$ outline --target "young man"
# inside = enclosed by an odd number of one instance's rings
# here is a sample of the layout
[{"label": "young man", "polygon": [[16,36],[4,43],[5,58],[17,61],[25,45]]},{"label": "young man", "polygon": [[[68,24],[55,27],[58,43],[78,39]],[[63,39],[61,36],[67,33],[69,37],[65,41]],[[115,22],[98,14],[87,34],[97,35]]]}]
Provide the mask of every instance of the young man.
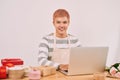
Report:
[{"label": "young man", "polygon": [[[39,46],[39,50],[38,61],[40,65],[47,65],[56,67],[56,69],[65,70],[69,69],[68,68],[69,52],[69,48],[72,47],[80,47],[80,43],[78,39],[79,38],[77,38],[74,36],[67,33],[68,28],[70,23],[70,16],[68,12],[64,9],[59,9],[55,11],[53,15],[53,24],[55,28],[55,32],[48,35],[42,38],[42,40]],[[47,59],[49,58],[51,57],[51,59]]]}]

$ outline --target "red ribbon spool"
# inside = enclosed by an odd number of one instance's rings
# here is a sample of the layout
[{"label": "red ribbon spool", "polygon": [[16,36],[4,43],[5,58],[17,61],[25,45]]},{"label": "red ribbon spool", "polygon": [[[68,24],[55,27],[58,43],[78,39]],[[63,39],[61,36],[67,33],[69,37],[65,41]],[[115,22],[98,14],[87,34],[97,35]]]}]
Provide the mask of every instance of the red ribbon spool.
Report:
[{"label": "red ribbon spool", "polygon": [[0,79],[4,79],[7,78],[6,69],[6,67],[4,66],[0,66]]}]

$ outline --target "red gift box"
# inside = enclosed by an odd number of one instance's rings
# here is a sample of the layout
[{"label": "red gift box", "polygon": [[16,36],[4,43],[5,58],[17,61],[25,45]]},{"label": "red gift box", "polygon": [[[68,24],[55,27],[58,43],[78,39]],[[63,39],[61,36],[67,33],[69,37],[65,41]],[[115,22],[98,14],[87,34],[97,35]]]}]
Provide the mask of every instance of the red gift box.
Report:
[{"label": "red gift box", "polygon": [[7,74],[6,67],[4,66],[0,66],[0,79],[3,79],[7,78]]},{"label": "red gift box", "polygon": [[1,62],[3,66],[7,66],[8,64],[19,65],[23,65],[23,60],[22,60],[19,58],[4,58],[6,59],[2,59]]}]

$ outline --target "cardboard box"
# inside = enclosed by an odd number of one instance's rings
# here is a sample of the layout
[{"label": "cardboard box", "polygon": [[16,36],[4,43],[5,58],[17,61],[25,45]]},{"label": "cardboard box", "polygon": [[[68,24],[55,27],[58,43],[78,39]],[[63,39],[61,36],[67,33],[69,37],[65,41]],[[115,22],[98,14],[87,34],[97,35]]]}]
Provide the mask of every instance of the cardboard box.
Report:
[{"label": "cardboard box", "polygon": [[55,68],[51,66],[39,66],[38,68],[41,72],[42,76],[47,76],[51,75],[56,74],[56,68]]}]

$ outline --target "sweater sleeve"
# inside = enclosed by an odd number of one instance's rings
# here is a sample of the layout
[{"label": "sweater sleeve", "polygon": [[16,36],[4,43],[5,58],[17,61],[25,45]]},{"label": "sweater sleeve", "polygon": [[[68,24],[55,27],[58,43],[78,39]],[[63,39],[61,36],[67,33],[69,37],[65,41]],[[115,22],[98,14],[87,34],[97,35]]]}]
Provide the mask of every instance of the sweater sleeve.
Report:
[{"label": "sweater sleeve", "polygon": [[76,43],[76,47],[82,47],[80,42],[78,38],[75,40],[77,40]]},{"label": "sweater sleeve", "polygon": [[48,50],[49,52],[48,48],[49,50],[49,45],[48,41],[44,36],[44,39],[43,37],[39,46],[38,60],[39,65],[50,66],[52,66],[56,68],[59,66],[59,63],[56,63],[52,61],[48,60],[49,54]]}]

